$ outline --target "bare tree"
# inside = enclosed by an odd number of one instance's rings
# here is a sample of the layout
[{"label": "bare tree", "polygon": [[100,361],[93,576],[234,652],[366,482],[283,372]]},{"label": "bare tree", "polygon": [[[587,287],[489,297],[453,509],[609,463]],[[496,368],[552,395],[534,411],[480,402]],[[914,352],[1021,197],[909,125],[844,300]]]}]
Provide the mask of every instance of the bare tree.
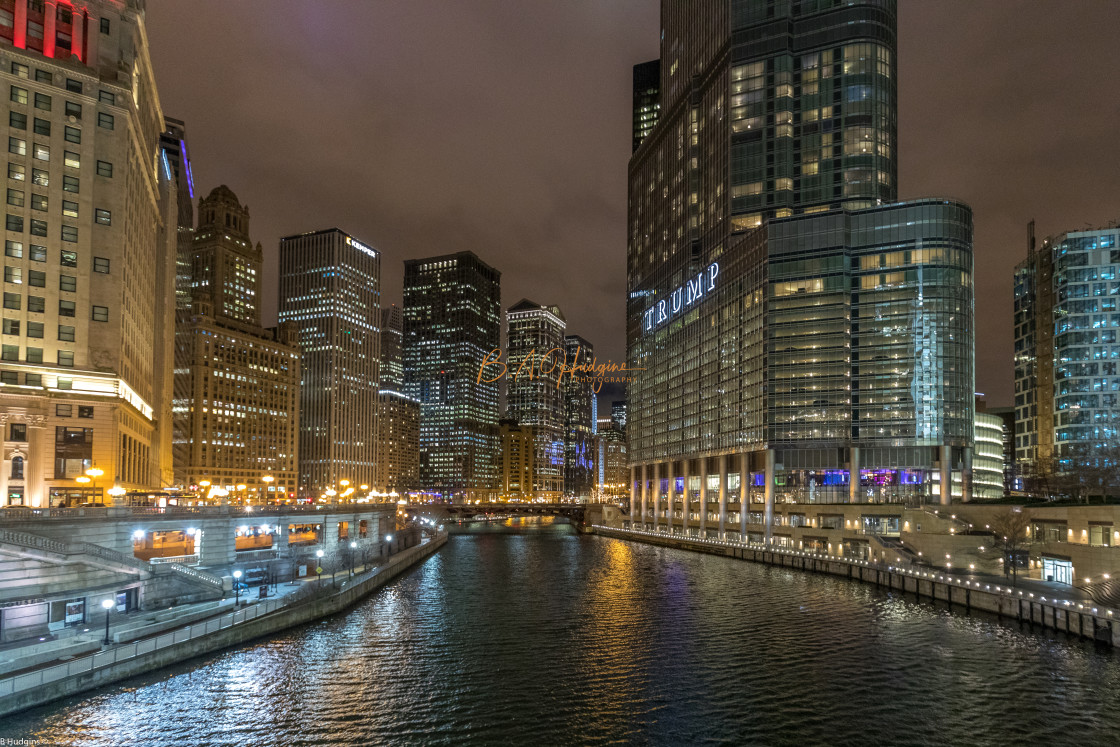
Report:
[{"label": "bare tree", "polygon": [[1089,503],[1096,497],[1106,504],[1110,498],[1120,496],[1120,445],[1103,445],[1065,456],[1066,464],[1054,464],[1049,469],[1052,482],[1059,492],[1065,494],[1078,503]]},{"label": "bare tree", "polygon": [[1004,562],[1005,575],[1011,575],[1013,587],[1017,578],[1018,559],[1022,551],[1029,548],[1030,540],[1026,530],[1030,523],[1029,514],[1018,507],[1011,507],[1005,511],[993,516],[988,527],[994,535],[994,545],[1001,551]]}]

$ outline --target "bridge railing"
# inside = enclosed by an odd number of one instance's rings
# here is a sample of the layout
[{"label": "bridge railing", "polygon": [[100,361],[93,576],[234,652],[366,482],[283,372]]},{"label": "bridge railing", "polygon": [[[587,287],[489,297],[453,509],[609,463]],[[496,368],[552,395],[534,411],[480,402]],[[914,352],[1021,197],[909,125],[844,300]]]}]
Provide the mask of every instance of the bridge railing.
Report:
[{"label": "bridge railing", "polygon": [[160,516],[173,517],[178,516],[204,518],[208,516],[223,517],[227,516],[249,518],[256,516],[274,516],[296,514],[305,515],[346,514],[395,509],[396,503],[374,503],[300,504],[235,506],[223,505],[201,506],[118,506],[75,508],[35,508],[26,510],[0,512],[0,525],[13,524],[24,526],[45,521],[64,521],[78,519],[105,519],[116,520],[131,516],[155,517]]}]

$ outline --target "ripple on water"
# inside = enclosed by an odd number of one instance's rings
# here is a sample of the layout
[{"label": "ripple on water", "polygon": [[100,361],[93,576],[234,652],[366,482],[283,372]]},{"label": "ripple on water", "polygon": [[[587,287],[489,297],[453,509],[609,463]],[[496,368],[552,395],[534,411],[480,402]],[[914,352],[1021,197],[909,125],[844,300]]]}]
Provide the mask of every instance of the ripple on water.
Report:
[{"label": "ripple on water", "polygon": [[1035,635],[987,617],[961,617],[909,597],[837,579],[610,539],[577,536],[564,524],[520,522],[517,526],[488,526],[454,537],[440,553],[345,614],[94,693],[53,704],[0,722],[0,735],[63,745],[371,745],[488,743],[507,744],[689,744],[703,742],[778,744],[1004,744],[1027,740],[1120,743],[1120,726],[1112,715],[1120,662],[1114,654],[1059,636]]}]

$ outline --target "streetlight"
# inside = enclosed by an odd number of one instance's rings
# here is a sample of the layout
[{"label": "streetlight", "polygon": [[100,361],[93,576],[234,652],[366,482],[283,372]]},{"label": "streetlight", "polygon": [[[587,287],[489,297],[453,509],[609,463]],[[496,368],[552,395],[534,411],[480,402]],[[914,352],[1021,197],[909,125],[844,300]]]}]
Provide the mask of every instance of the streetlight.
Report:
[{"label": "streetlight", "polygon": [[103,599],[101,605],[105,611],[105,632],[104,645],[110,645],[111,641],[109,635],[109,629],[110,611],[114,604],[114,600],[110,599]]},{"label": "streetlight", "polygon": [[390,533],[384,537],[387,544],[386,553],[386,557],[391,556],[392,552],[392,543],[393,537]]},{"label": "streetlight", "polygon": [[[262,477],[262,481],[266,484],[265,492],[267,493],[271,487],[271,483],[276,479],[271,475],[266,475]],[[271,502],[271,496],[266,496],[265,503]]]},{"label": "streetlight", "polygon": [[356,541],[351,541],[350,544],[351,551],[350,558],[350,576],[353,577],[354,573],[354,552],[357,548],[357,544]]},{"label": "streetlight", "polygon": [[318,579],[318,585],[321,586],[321,572],[322,574],[321,560],[325,554],[321,549],[316,551],[317,562],[317,566],[316,570]]},{"label": "streetlight", "polygon": [[242,571],[236,569],[233,573],[234,580],[235,594],[235,607],[239,606],[240,579],[242,576]]},{"label": "streetlight", "polygon": [[247,496],[245,493],[247,487],[246,484],[237,484],[235,487],[236,491],[240,494],[241,501],[244,506],[248,501]]}]

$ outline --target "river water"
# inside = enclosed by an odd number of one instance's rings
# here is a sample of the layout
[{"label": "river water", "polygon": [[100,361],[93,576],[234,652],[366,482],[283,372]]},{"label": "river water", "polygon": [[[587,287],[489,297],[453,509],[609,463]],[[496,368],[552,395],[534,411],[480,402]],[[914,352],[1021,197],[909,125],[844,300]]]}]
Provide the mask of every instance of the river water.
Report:
[{"label": "river water", "polygon": [[987,617],[951,615],[938,605],[840,579],[600,537],[578,536],[569,525],[545,519],[469,526],[437,554],[345,614],[1,721],[0,738],[38,740],[40,745],[185,745],[631,744],[900,745],[1116,744],[1120,742],[1120,653]]}]

